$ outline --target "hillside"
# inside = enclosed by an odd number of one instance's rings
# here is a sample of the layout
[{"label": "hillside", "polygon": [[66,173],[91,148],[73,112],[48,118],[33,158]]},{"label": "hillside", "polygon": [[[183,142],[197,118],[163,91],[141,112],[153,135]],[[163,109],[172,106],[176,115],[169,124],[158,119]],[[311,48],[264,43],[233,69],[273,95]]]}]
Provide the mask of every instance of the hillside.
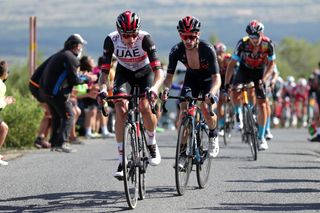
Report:
[{"label": "hillside", "polygon": [[46,56],[61,48],[66,37],[73,33],[81,33],[88,41],[87,52],[95,57],[101,54],[103,41],[106,35],[113,30],[116,16],[125,9],[131,9],[138,12],[142,19],[142,28],[151,33],[155,41],[161,57],[166,58],[170,47],[179,40],[175,29],[178,19],[186,15],[194,15],[202,21],[202,38],[207,40],[212,33],[217,35],[229,48],[233,49],[238,39],[244,35],[244,29],[249,20],[256,18],[262,20],[265,25],[266,33],[277,43],[284,37],[295,37],[314,42],[319,40],[320,29],[317,27],[320,20],[320,3],[316,0],[271,0],[267,1],[245,0],[240,1],[232,0],[201,0],[197,1],[191,0],[151,0],[128,1],[120,0],[116,1],[104,0],[87,1],[83,0],[53,0],[49,1],[33,0],[1,0],[0,5],[2,11],[0,15],[0,38],[0,57],[26,57],[28,52],[28,17],[32,15],[37,16],[38,35],[38,50]]}]

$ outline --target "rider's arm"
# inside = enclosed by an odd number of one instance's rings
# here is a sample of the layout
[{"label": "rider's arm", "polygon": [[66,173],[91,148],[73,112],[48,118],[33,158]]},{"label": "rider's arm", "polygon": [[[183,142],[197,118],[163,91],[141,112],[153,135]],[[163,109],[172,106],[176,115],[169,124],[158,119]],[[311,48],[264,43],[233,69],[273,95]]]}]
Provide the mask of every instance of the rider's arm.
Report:
[{"label": "rider's arm", "polygon": [[108,36],[107,36],[104,42],[104,49],[102,58],[103,62],[101,66],[101,74],[99,78],[99,83],[100,91],[107,91],[108,75],[109,75],[112,57],[114,50],[114,46],[112,41],[110,37]]},{"label": "rider's arm", "polygon": [[268,48],[268,58],[267,67],[265,71],[262,79],[264,82],[268,80],[267,79],[271,76],[273,71],[274,71],[275,62],[274,61],[276,57],[275,55],[274,46],[272,42],[270,40]]},{"label": "rider's arm", "polygon": [[208,63],[209,61],[208,68],[208,69],[211,75],[212,82],[211,86],[210,93],[214,94],[218,94],[221,84],[221,78],[220,73],[219,66],[216,53],[214,47],[211,45],[210,44],[206,50],[207,53],[205,54],[208,58]]},{"label": "rider's arm", "polygon": [[234,52],[231,56],[231,59],[229,63],[228,64],[226,72],[225,81],[225,85],[227,85],[231,83],[232,82],[230,82],[234,72],[235,68],[237,64],[237,62],[240,62],[241,60],[241,55],[243,48],[243,44],[244,40],[242,38],[237,44],[236,48]]},{"label": "rider's arm", "polygon": [[158,91],[158,90],[162,84],[163,83],[164,75],[163,71],[161,67],[161,63],[157,55],[157,53],[155,45],[150,36],[151,35],[145,35],[142,42],[142,47],[146,52],[148,56],[150,63],[150,65],[154,73],[154,77],[152,89]]},{"label": "rider's arm", "polygon": [[237,60],[233,59],[232,58],[228,64],[225,77],[225,85],[230,84],[231,79],[234,72],[234,70],[237,64]]},{"label": "rider's arm", "polygon": [[179,51],[179,45],[175,45],[171,50],[169,56],[169,61],[167,69],[167,73],[166,77],[164,81],[164,87],[170,89],[172,84],[174,75],[176,68],[178,60]]}]

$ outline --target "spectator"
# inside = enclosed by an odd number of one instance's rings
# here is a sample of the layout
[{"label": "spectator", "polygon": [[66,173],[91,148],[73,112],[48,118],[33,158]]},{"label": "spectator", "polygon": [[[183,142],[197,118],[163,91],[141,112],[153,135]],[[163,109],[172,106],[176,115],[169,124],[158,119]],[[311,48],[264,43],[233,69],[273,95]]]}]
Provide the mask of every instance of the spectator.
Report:
[{"label": "spectator", "polygon": [[88,76],[78,76],[77,71],[80,65],[79,58],[80,58],[83,46],[87,42],[78,34],[73,34],[65,41],[63,49],[52,56],[45,67],[39,83],[40,89],[40,96],[49,106],[52,117],[52,126],[51,124],[52,131],[50,139],[50,142],[52,146],[51,150],[54,151],[70,153],[71,152],[75,152],[75,150],[65,142],[69,141],[69,136],[74,117],[72,105],[69,97],[74,85],[82,84],[91,78]]},{"label": "spectator", "polygon": [[45,110],[44,115],[40,123],[39,129],[38,131],[38,135],[33,145],[37,148],[49,148],[52,146],[51,145],[46,139],[50,131],[51,119],[51,114],[49,108],[49,107],[40,96],[39,91],[39,82],[42,75],[44,69],[51,58],[52,57],[50,57],[39,66],[34,72],[29,81],[29,89],[31,93],[37,100],[40,103],[41,107]]},{"label": "spectator", "polygon": [[[2,110],[5,106],[10,104],[15,103],[15,98],[14,98],[11,96],[5,96],[6,90],[6,86],[4,83],[7,79],[9,74],[8,65],[6,61],[0,61],[0,110]],[[5,122],[0,118],[0,148],[2,147],[6,138],[9,128]],[[3,160],[4,156],[0,155],[0,165],[8,165],[8,162]]]}]

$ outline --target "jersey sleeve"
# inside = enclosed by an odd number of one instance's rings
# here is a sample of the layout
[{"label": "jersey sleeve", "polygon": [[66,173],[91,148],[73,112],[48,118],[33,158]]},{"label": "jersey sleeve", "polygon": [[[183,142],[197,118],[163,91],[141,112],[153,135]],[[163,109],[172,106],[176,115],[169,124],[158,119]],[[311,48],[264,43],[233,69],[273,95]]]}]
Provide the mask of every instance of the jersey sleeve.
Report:
[{"label": "jersey sleeve", "polygon": [[147,53],[150,63],[150,65],[153,71],[161,69],[161,63],[157,55],[156,47],[150,35],[145,35],[143,38],[142,42],[142,46],[143,50]]},{"label": "jersey sleeve", "polygon": [[107,36],[104,42],[103,49],[102,63],[101,67],[101,71],[104,72],[109,72],[111,65],[112,57],[114,50],[114,46],[112,41],[110,37],[108,36]]},{"label": "jersey sleeve", "polygon": [[178,60],[178,49],[179,51],[178,45],[175,45],[171,50],[169,54],[169,61],[167,69],[167,73],[174,74],[177,66]]},{"label": "jersey sleeve", "polygon": [[218,74],[219,72],[219,66],[218,64],[216,52],[214,48],[211,44],[207,44],[206,47],[206,54],[205,54],[207,58],[208,62],[208,70],[210,73],[211,74]]},{"label": "jersey sleeve", "polygon": [[243,50],[242,45],[243,47],[243,40],[246,38],[242,39],[237,43],[237,44],[233,54],[232,54],[231,58],[239,62],[241,61],[241,54]]},{"label": "jersey sleeve", "polygon": [[270,40],[268,47],[268,61],[272,61],[276,59],[275,50],[273,42]]}]

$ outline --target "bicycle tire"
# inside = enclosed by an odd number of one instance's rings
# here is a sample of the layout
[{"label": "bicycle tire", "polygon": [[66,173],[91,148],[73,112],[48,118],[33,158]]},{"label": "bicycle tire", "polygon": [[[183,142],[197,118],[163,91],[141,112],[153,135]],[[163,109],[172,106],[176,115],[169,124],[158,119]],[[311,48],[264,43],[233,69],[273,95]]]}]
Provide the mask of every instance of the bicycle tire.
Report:
[{"label": "bicycle tire", "polygon": [[123,164],[124,182],[124,186],[126,198],[129,208],[133,209],[136,207],[138,198],[138,170],[136,165],[137,163],[136,161],[138,153],[138,149],[136,141],[137,141],[135,127],[128,123],[125,126],[124,132],[123,153]]},{"label": "bicycle tire", "polygon": [[231,111],[233,110],[231,106],[227,103],[225,103],[223,104],[224,108],[224,122],[225,120],[224,127],[224,136],[223,134],[224,145],[226,146],[230,143],[231,139],[231,133],[233,120],[232,116],[233,116]]},{"label": "bicycle tire", "polygon": [[246,122],[246,127],[245,131],[247,136],[247,141],[250,147],[251,152],[253,160],[257,160],[258,147],[257,146],[257,132],[256,127],[251,109],[247,106],[244,106],[244,113]]},{"label": "bicycle tire", "polygon": [[146,192],[146,173],[148,162],[147,152],[146,145],[147,145],[146,140],[144,129],[141,127],[140,126],[141,136],[141,140],[140,144],[139,151],[141,157],[139,171],[139,200],[143,200],[145,198]]},{"label": "bicycle tire", "polygon": [[186,148],[192,143],[192,132],[191,132],[193,128],[191,119],[187,118],[182,120],[182,122],[179,128],[178,138],[177,143],[175,161],[175,175],[176,189],[178,193],[180,196],[184,194],[186,190],[189,179],[190,173],[192,169],[192,159],[187,152],[190,148]]},{"label": "bicycle tire", "polygon": [[202,120],[201,122],[197,124],[197,144],[199,149],[200,157],[200,162],[196,164],[196,171],[198,186],[203,189],[206,185],[208,181],[210,173],[212,160],[209,156],[208,152],[209,134],[207,126]]}]

